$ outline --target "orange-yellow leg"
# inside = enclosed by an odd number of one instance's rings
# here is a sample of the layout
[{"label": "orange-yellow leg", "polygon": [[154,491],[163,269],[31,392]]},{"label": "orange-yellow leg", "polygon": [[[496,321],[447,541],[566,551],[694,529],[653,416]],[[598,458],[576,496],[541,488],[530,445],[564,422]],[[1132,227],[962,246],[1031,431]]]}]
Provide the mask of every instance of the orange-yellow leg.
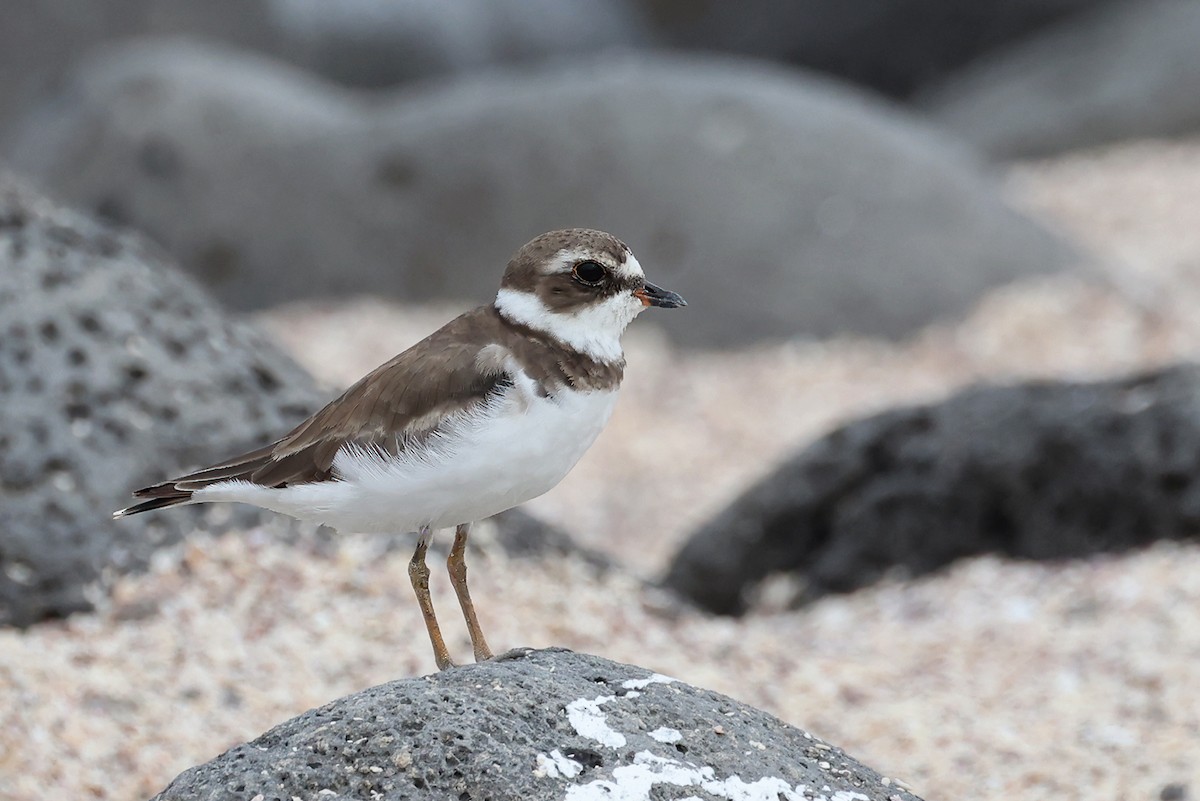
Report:
[{"label": "orange-yellow leg", "polygon": [[448,571],[466,621],[473,648],[475,658],[477,662],[491,659],[493,655],[482,632],[467,585],[467,570],[465,562],[465,550],[470,527],[470,523],[457,526],[453,545],[447,560]]},{"label": "orange-yellow leg", "polygon": [[449,653],[438,624],[430,595],[428,582],[430,573],[425,560],[428,545],[432,531],[426,527],[421,529],[416,548],[409,565],[409,576],[421,609],[439,670],[444,670],[453,666]]}]

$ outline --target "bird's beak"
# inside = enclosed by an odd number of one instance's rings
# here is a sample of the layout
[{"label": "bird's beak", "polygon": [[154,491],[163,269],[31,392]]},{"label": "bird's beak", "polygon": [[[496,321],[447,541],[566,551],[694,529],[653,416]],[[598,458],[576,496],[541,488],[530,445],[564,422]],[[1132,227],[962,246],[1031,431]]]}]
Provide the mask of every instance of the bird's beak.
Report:
[{"label": "bird's beak", "polygon": [[677,308],[687,306],[686,301],[678,294],[657,286],[647,281],[641,289],[635,291],[634,295],[646,306],[655,306],[665,308]]}]

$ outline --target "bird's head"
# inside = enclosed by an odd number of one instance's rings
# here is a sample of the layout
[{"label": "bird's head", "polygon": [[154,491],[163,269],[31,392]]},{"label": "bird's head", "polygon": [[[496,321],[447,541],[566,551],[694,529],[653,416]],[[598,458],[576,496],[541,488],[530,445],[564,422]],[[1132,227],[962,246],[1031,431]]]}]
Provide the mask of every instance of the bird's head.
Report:
[{"label": "bird's head", "polygon": [[550,335],[564,344],[602,361],[621,359],[620,335],[640,312],[649,307],[674,308],[685,306],[686,302],[677,294],[648,282],[639,262],[625,243],[610,234],[590,229],[568,229],[546,233],[525,244],[509,262],[496,299],[496,307],[505,318]]}]

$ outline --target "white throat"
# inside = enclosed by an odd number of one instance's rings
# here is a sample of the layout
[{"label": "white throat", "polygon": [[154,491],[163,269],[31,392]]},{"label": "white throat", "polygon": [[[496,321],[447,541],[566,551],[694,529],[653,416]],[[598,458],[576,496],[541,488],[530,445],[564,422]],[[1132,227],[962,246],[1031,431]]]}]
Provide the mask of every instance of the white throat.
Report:
[{"label": "white throat", "polygon": [[573,312],[555,312],[547,308],[536,294],[502,287],[497,294],[495,305],[502,316],[511,321],[550,335],[568,347],[602,362],[615,362],[624,358],[619,336],[644,307],[641,301],[631,295],[621,293]]}]

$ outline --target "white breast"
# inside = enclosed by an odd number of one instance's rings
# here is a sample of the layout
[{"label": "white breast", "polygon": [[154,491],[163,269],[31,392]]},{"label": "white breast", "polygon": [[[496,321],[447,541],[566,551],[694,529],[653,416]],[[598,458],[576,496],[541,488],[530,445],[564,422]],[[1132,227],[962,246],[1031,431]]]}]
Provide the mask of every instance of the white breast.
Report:
[{"label": "white breast", "polygon": [[536,397],[527,378],[519,376],[515,386],[476,412],[454,419],[427,442],[393,457],[359,450],[342,450],[334,460],[334,474],[340,479],[273,490],[236,481],[218,484],[197,493],[195,501],[242,501],[294,516],[327,524],[343,532],[409,532],[424,526],[443,528],[488,517],[545,493],[564,477],[598,436],[613,412],[617,391],[582,392],[565,388],[553,397]]}]

